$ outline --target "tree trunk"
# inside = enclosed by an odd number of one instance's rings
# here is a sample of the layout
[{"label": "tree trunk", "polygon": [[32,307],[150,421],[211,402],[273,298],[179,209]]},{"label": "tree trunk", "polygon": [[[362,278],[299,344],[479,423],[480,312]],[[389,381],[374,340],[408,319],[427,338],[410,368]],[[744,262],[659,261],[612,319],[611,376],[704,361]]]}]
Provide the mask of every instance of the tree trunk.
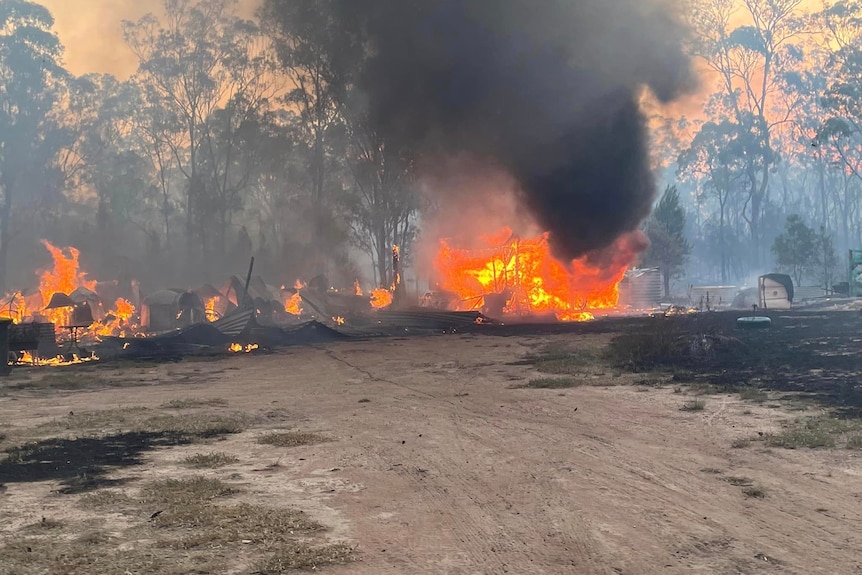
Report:
[{"label": "tree trunk", "polygon": [[7,290],[7,271],[9,247],[10,236],[11,236],[9,229],[11,216],[11,201],[12,195],[8,185],[3,186],[4,192],[4,198],[2,206],[0,209],[0,289],[4,294]]},{"label": "tree trunk", "polygon": [[663,283],[664,297],[668,299],[670,298],[670,287],[669,289],[670,281],[670,268],[666,266],[661,266],[661,271]]}]

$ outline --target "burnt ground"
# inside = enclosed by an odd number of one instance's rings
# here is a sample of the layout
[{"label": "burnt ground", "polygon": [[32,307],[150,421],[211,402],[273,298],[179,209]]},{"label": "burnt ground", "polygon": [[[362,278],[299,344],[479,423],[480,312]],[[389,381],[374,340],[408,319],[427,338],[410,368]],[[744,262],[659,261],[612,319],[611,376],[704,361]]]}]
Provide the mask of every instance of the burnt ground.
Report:
[{"label": "burnt ground", "polygon": [[168,363],[125,361],[59,368],[19,369],[0,383],[0,575],[143,573],[284,573],[307,568],[336,574],[648,574],[861,573],[862,439],[859,393],[862,316],[849,313],[771,313],[773,328],[756,331],[737,330],[734,313],[652,318],[623,318],[568,325],[477,325],[452,333],[323,343],[265,354],[189,358]]}]

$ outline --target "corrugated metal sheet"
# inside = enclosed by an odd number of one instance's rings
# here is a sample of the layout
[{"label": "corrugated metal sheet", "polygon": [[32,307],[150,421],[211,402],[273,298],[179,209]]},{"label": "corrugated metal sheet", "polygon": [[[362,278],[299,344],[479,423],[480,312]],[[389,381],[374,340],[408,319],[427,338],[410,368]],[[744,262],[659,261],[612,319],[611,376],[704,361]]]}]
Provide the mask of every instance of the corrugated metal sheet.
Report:
[{"label": "corrugated metal sheet", "polygon": [[660,303],[662,291],[661,273],[656,269],[639,269],[628,272],[620,284],[620,305],[631,307],[635,309],[650,309],[655,307]]},{"label": "corrugated metal sheet", "polygon": [[821,298],[825,297],[827,295],[825,290],[819,286],[795,286],[794,291],[794,303],[809,300]]}]

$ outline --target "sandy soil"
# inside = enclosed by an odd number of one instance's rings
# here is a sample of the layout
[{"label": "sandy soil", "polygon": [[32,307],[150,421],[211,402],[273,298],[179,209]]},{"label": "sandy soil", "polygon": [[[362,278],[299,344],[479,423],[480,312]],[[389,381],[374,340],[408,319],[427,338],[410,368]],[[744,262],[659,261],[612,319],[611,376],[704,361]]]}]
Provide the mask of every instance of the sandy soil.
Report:
[{"label": "sandy soil", "polygon": [[[776,430],[782,421],[799,415],[783,409],[743,402],[736,395],[710,396],[703,412],[680,411],[687,398],[669,386],[657,389],[627,385],[637,378],[597,366],[592,374],[600,385],[561,390],[516,388],[536,373],[514,361],[552,340],[572,341],[576,336],[493,337],[452,335],[345,343],[209,362],[135,368],[140,378],[136,386],[65,392],[12,391],[0,397],[0,422],[26,427],[79,410],[137,405],[154,407],[177,397],[225,398],[231,409],[264,416],[261,424],[217,443],[218,450],[237,455],[239,462],[207,473],[242,483],[247,498],[301,507],[330,528],[328,538],[356,545],[361,562],[325,569],[331,574],[637,574],[862,573],[862,460],[857,450],[732,449],[731,441]],[[8,483],[0,498],[4,518],[0,533],[3,537],[47,514],[59,518],[75,516],[74,495],[56,496],[52,482]],[[113,476],[136,479],[179,473],[171,463],[202,447],[184,446],[147,452],[144,465],[115,469]],[[255,443],[255,437],[270,429],[294,429],[325,434],[333,442],[285,449]],[[765,489],[766,498],[747,498],[731,478],[744,478]],[[578,336],[580,346],[603,346],[602,336]],[[249,573],[244,565],[235,565],[235,573]]]}]

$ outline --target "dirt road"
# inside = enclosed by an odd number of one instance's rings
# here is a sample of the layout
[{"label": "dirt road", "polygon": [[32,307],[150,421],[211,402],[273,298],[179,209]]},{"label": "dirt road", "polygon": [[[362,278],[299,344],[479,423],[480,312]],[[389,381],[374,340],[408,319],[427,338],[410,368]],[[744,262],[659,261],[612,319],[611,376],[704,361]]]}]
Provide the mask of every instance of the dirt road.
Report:
[{"label": "dirt road", "polygon": [[[0,421],[26,426],[96,406],[157,406],[170,399],[184,396],[224,398],[233,410],[272,416],[256,427],[218,442],[218,449],[235,455],[240,461],[211,473],[241,482],[250,497],[299,506],[330,528],[328,537],[355,545],[361,561],[325,569],[332,574],[637,574],[862,573],[862,461],[857,450],[770,450],[761,445],[733,449],[733,440],[776,431],[783,420],[799,416],[780,407],[743,402],[737,395],[709,396],[702,411],[681,411],[688,397],[669,385],[657,389],[628,385],[639,379],[599,365],[589,369],[596,384],[569,389],[517,388],[536,373],[514,361],[550,342],[572,336],[502,338],[458,335],[346,343],[215,362],[150,367],[141,386],[45,394],[11,392],[0,399]],[[63,498],[44,499],[46,484],[13,482],[0,500],[10,519],[0,529],[7,531],[47,512],[72,514]],[[253,439],[267,428],[318,432],[333,440],[322,444],[287,448],[259,445]],[[116,469],[115,476],[139,477],[167,472],[169,463],[195,450],[186,446],[148,452],[144,467]],[[580,346],[602,346],[601,336],[581,336]],[[250,572],[240,564],[232,572]],[[264,468],[279,459],[279,467]]]}]

